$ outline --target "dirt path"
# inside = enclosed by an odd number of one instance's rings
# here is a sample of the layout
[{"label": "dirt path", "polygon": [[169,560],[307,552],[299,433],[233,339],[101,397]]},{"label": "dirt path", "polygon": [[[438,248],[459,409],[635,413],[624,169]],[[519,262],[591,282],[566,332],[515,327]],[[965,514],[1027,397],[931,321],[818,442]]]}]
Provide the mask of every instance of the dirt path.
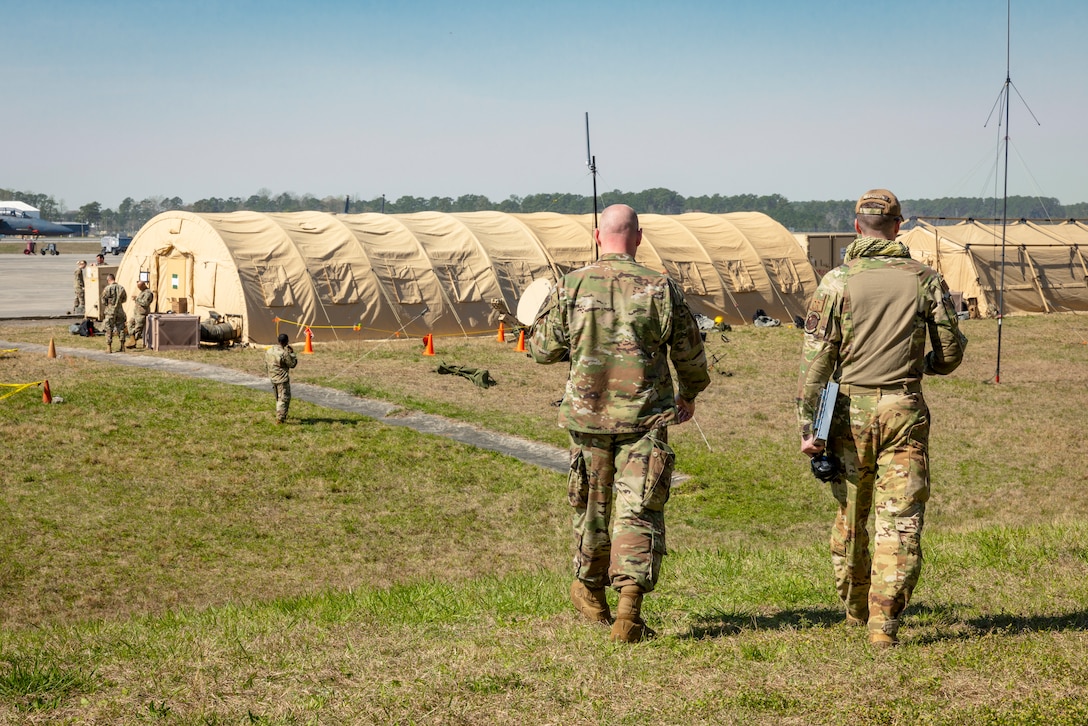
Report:
[{"label": "dirt path", "polygon": [[[407,427],[420,432],[444,437],[476,447],[497,452],[543,468],[565,473],[569,470],[569,455],[566,450],[504,434],[498,433],[436,415],[408,411],[398,406],[377,400],[358,397],[338,390],[302,383],[292,383],[292,396],[316,405],[366,416],[388,425]],[[270,392],[272,384],[265,378],[218,366],[131,353],[113,354],[92,350],[56,347],[58,356],[80,357],[113,364],[150,369]],[[16,348],[33,353],[46,354],[48,346],[0,340],[0,348]]]}]

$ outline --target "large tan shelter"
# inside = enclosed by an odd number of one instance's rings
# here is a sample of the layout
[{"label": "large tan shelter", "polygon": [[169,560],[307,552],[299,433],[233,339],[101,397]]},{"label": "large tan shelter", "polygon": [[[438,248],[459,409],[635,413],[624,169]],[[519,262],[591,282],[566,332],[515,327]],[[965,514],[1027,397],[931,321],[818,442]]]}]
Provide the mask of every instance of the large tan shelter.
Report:
[{"label": "large tan shelter", "polygon": [[1088,246],[1088,225],[1074,220],[1058,223],[1042,223],[1026,220],[1007,222],[1004,232],[1004,267],[1002,263],[1002,227],[1000,223],[966,220],[954,225],[938,226],[919,220],[918,225],[898,238],[910,248],[913,257],[933,267],[943,275],[951,290],[962,294],[964,304],[974,317],[992,317],[998,315],[1002,285],[1004,290],[1004,312],[1009,315],[1039,313],[1088,311],[1088,266],[1084,253]]},{"label": "large tan shelter", "polygon": [[[297,339],[306,325],[314,328],[316,340],[457,334],[470,335],[496,330],[499,320],[490,300],[498,300],[513,312],[523,291],[537,277],[553,279],[594,260],[593,215],[509,214],[499,212],[335,215],[321,212],[199,214],[170,210],[151,219],[134,237],[118,271],[118,279],[130,292],[143,272],[156,294],[157,311],[180,309],[205,317],[209,310],[241,320],[243,340],[261,344],[273,343],[278,328]],[[805,303],[818,284],[811,265],[791,233],[767,216],[757,213],[640,215],[645,235],[637,257],[643,264],[664,271],[682,284],[694,311],[735,324],[750,323],[757,309],[788,322],[804,314]]]}]

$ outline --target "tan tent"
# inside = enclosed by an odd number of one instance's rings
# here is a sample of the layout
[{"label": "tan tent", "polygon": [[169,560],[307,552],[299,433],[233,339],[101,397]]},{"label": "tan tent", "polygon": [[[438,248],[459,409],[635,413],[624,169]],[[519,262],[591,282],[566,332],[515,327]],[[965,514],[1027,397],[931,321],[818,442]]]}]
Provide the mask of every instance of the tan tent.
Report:
[{"label": "tan tent", "polygon": [[[532,280],[543,277],[554,279],[593,260],[592,215],[508,214],[498,212],[334,215],[321,212],[198,214],[172,210],[150,220],[133,239],[118,271],[119,281],[131,291],[142,272],[149,278],[159,312],[178,309],[202,316],[213,310],[241,321],[243,339],[255,343],[272,343],[278,328],[297,339],[306,325],[314,329],[317,340],[349,338],[487,333],[497,327],[497,314],[489,301],[498,299],[510,311],[516,310],[519,297]],[[637,256],[644,264],[665,271],[682,284],[694,310],[710,317],[720,315],[733,324],[749,323],[758,308],[786,323],[801,314],[817,282],[811,266],[791,234],[767,216],[755,213],[727,214],[641,215],[645,238]]]},{"label": "tan tent", "polygon": [[[1088,267],[1083,249],[1088,248],[1088,228],[1081,222],[1044,223],[1017,221],[1006,224],[1004,251],[1004,314],[1015,314],[1088,311]],[[952,290],[962,294],[964,304],[976,318],[997,316],[999,308],[999,292],[1002,288],[1002,231],[1000,223],[985,224],[975,219],[953,225],[937,227],[920,220],[919,226],[899,236],[909,247],[913,256],[940,271]]]}]

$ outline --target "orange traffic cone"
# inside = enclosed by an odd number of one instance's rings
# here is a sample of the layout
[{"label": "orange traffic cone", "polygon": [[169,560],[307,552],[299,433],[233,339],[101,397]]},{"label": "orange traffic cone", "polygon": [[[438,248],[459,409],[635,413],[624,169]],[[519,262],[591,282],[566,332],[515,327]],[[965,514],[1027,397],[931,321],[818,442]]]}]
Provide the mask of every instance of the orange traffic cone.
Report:
[{"label": "orange traffic cone", "polygon": [[43,380],[43,403],[48,404],[52,404],[52,398],[51,394],[48,380]]},{"label": "orange traffic cone", "polygon": [[53,359],[57,358],[57,355],[55,347],[54,339],[51,337],[48,348],[47,357]]},{"label": "orange traffic cone", "polygon": [[505,331],[504,324],[501,320],[498,327],[497,342],[505,342]]},{"label": "orange traffic cone", "polygon": [[423,355],[428,356],[434,356],[435,354],[433,342],[433,334],[428,334],[424,336],[425,349],[424,349]]},{"label": "orange traffic cone", "polygon": [[525,330],[521,329],[519,332],[518,343],[517,342],[516,352],[526,352],[525,341]]},{"label": "orange traffic cone", "polygon": [[305,331],[306,335],[306,339],[305,346],[303,352],[306,354],[313,354],[314,352],[312,344],[312,331],[308,326]]}]

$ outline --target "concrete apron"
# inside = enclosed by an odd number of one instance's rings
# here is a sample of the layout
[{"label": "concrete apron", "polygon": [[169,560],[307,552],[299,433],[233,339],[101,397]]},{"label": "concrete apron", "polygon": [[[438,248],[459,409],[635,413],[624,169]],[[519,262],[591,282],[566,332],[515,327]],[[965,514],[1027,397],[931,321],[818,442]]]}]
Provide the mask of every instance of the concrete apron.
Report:
[{"label": "concrete apron", "polygon": [[[392,404],[310,384],[291,382],[292,397],[320,406],[366,416],[387,425],[407,427],[419,432],[445,437],[471,446],[496,452],[547,469],[562,473],[569,472],[569,454],[567,450],[487,430],[439,416],[409,411]],[[111,354],[84,349],[75,349],[56,346],[56,354],[90,359],[106,363],[150,369],[270,392],[272,388],[268,379],[222,367],[128,352]],[[15,348],[45,356],[48,349],[46,345],[0,341],[0,348]]]}]

